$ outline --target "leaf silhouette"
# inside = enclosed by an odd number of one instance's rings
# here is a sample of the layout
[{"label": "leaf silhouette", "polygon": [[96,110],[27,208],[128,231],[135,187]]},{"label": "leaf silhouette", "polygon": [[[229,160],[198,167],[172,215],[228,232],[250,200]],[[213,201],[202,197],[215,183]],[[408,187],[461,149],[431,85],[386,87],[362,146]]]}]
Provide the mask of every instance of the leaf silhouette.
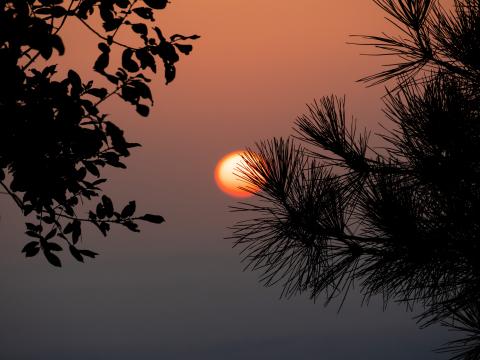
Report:
[{"label": "leaf silhouette", "polygon": [[142,216],[138,219],[153,223],[160,224],[164,222],[165,220],[162,216],[158,215],[146,214]]}]

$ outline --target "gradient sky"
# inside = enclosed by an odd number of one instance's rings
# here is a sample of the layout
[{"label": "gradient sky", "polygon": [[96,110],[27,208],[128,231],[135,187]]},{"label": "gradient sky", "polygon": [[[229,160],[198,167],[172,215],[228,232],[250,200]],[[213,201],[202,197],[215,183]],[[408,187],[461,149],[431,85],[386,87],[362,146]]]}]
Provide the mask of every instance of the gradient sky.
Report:
[{"label": "gradient sky", "polygon": [[[436,328],[419,331],[411,318],[413,314],[393,305],[383,312],[379,299],[374,299],[368,308],[360,306],[361,300],[354,291],[339,315],[335,304],[325,308],[302,297],[279,301],[280,287],[265,289],[258,283],[256,274],[242,271],[238,250],[225,238],[237,217],[227,209],[236,203],[215,186],[213,171],[217,161],[228,152],[253,145],[256,140],[289,135],[294,120],[313,99],[333,93],[347,96],[347,108],[364,125],[377,131],[382,120],[381,105],[382,86],[367,89],[354,81],[377,70],[382,59],[359,55],[369,49],[345,44],[351,34],[376,34],[389,28],[381,13],[370,0],[254,0],[173,0],[157,21],[165,33],[198,34],[203,37],[195,42],[193,54],[181,59],[176,80],[166,87],[160,78],[154,82],[155,107],[147,119],[141,118],[127,105],[115,99],[102,109],[126,129],[127,140],[143,143],[127,161],[128,170],[107,172],[111,180],[105,189],[119,205],[136,198],[139,209],[163,215],[168,221],[160,226],[146,225],[138,235],[115,229],[107,239],[90,230],[85,238],[86,246],[102,254],[95,260],[81,265],[63,254],[64,267],[60,270],[49,266],[42,256],[27,261],[20,252],[25,242],[23,219],[8,197],[0,197],[0,231],[3,248],[0,257],[0,320],[0,359],[210,359],[323,359],[327,360],[348,359],[446,359],[430,351],[447,339],[446,331]],[[62,61],[88,76],[96,53],[95,38],[73,22],[66,27],[67,54]]]}]

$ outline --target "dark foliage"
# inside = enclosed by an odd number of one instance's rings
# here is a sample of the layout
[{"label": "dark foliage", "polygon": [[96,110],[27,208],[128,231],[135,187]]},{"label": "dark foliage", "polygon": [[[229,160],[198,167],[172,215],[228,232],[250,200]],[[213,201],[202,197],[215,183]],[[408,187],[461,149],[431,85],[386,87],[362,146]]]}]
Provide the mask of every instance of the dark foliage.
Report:
[{"label": "dark foliage", "polygon": [[[35,256],[41,251],[52,265],[61,266],[57,253],[63,249],[55,240],[62,241],[76,260],[83,262],[85,257],[96,257],[96,253],[79,247],[83,224],[91,223],[106,237],[111,224],[119,224],[134,232],[138,231],[138,220],[160,224],[165,220],[159,215],[137,215],[134,201],[129,202],[121,211],[115,210],[112,200],[99,188],[106,180],[101,174],[104,167],[126,168],[122,160],[130,155],[130,149],[141,145],[126,140],[122,129],[98,109],[99,105],[114,94],[133,105],[140,115],[148,116],[153,100],[147,73],[156,73],[158,64],[163,65],[166,84],[175,79],[175,65],[181,53],[188,55],[193,47],[184,41],[197,39],[198,35],[186,36],[175,34],[167,39],[154,22],[156,12],[167,6],[167,0],[6,0],[0,4],[0,64],[3,74],[0,90],[1,131],[0,136],[0,182],[6,194],[10,195],[27,218],[26,234],[33,239],[22,249],[27,257]],[[107,88],[96,87],[91,80],[84,80],[72,69],[59,69],[65,76],[58,76],[54,55],[63,55],[66,50],[61,35],[61,28],[70,20],[79,22],[99,38],[99,56],[92,64],[94,71],[103,76],[111,86]],[[116,36],[120,28],[137,36],[140,46],[120,43]],[[83,217],[78,214],[79,206],[100,197],[95,209]],[[116,70],[109,66],[111,54],[115,48],[121,52],[121,66]],[[95,23],[101,24],[102,29],[95,28]]]},{"label": "dark foliage", "polygon": [[393,90],[386,92],[384,111],[392,129],[376,140],[386,146],[373,147],[367,131],[357,131],[354,119],[348,124],[344,98],[325,97],[309,106],[309,112],[297,119],[294,139],[263,141],[245,157],[248,166],[240,171],[247,182],[261,188],[258,202],[240,204],[235,210],[254,214],[253,218],[234,225],[233,236],[250,268],[260,271],[262,281],[267,285],[282,283],[285,297],[306,292],[314,299],[326,292],[327,302],[338,296],[345,296],[354,283],[359,284],[366,300],[375,295],[382,295],[386,305],[391,300],[402,302],[408,306],[421,305],[425,310],[418,320],[424,326],[439,322],[463,333],[463,338],[444,347],[442,351],[452,352],[456,359],[480,359],[479,299],[480,295],[480,56],[480,0],[456,0],[453,12],[443,9],[436,0],[374,0],[389,16],[400,32],[399,36],[364,36],[366,43],[401,59],[385,71],[362,79],[375,84],[396,79]]}]

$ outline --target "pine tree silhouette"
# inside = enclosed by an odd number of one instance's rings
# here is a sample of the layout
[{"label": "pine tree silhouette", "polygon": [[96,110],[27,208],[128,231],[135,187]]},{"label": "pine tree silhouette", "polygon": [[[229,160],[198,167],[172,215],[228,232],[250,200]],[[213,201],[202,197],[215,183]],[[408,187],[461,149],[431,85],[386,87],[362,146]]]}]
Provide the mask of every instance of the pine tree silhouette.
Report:
[{"label": "pine tree silhouette", "polygon": [[313,300],[326,293],[327,302],[338,296],[345,296],[353,283],[359,284],[365,298],[380,294],[387,303],[393,300],[423,307],[424,311],[418,320],[423,327],[438,322],[462,332],[462,338],[439,349],[452,353],[455,359],[480,359],[480,351],[480,156],[480,0],[455,0],[453,11],[445,10],[437,0],[375,0],[400,31],[400,35],[360,36],[358,44],[376,47],[383,55],[396,57],[395,63],[384,71],[361,79],[369,84],[393,83],[384,98],[386,119],[391,123],[381,137],[385,147],[373,147],[368,130],[358,130],[354,120],[348,123],[344,97],[327,96],[309,105],[307,113],[297,118],[293,138],[262,141],[244,157],[248,166],[238,171],[243,179],[261,189],[256,202],[239,204],[234,210],[250,214],[248,219],[234,225],[232,236],[251,269],[259,271],[264,285],[282,284],[284,297],[306,292]]}]

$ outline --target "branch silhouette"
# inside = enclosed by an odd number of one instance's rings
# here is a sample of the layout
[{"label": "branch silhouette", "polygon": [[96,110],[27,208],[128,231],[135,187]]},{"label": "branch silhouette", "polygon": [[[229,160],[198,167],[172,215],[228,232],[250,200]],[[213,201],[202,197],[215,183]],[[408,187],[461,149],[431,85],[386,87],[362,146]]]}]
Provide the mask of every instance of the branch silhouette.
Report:
[{"label": "branch silhouette", "polygon": [[327,303],[338,297],[344,299],[353,284],[358,284],[366,300],[380,294],[386,302],[397,301],[409,306],[420,306],[425,310],[417,319],[421,326],[439,323],[461,332],[464,337],[444,346],[439,350],[452,353],[455,359],[478,359],[480,355],[479,299],[480,293],[480,218],[480,92],[480,2],[476,0],[456,0],[453,11],[446,11],[437,0],[375,0],[400,31],[400,35],[362,36],[365,41],[361,43],[381,50],[383,56],[393,56],[400,59],[386,70],[363,78],[369,84],[394,83],[384,96],[384,112],[390,125],[380,139],[386,146],[373,146],[368,130],[359,131],[354,120],[349,123],[344,97],[327,96],[308,106],[308,112],[296,119],[294,137],[259,142],[245,157],[248,167],[239,170],[243,179],[261,189],[256,202],[240,204],[233,209],[252,217],[233,225],[232,236],[236,246],[240,247],[248,268],[259,271],[261,280],[266,286],[281,283],[283,297],[306,293],[313,299],[325,294]]},{"label": "branch silhouette", "polygon": [[[176,34],[167,39],[155,24],[155,15],[167,6],[167,0],[68,0],[6,0],[0,6],[0,67],[4,74],[0,88],[0,108],[2,130],[0,134],[0,183],[6,195],[10,196],[26,218],[26,235],[32,239],[21,250],[29,258],[41,252],[53,266],[62,266],[57,253],[63,249],[56,241],[62,241],[75,259],[82,262],[87,257],[96,257],[96,253],[87,249],[79,248],[83,224],[92,224],[106,237],[112,224],[120,225],[134,232],[139,231],[139,220],[159,224],[165,220],[159,215],[148,214],[136,215],[136,201],[131,201],[118,211],[114,207],[113,202],[100,188],[108,180],[101,175],[105,167],[126,168],[122,160],[130,155],[131,149],[141,144],[126,141],[123,131],[106,115],[100,112],[99,105],[116,95],[133,106],[141,116],[148,116],[154,99],[149,86],[151,75],[156,75],[158,64],[164,67],[163,75],[167,84],[174,80],[176,73],[175,65],[180,59],[179,53],[189,55],[193,46],[185,42],[198,39],[198,35],[187,36]],[[110,87],[96,87],[93,80],[84,80],[74,69],[57,69],[56,60],[67,51],[60,32],[70,19],[77,19],[88,31],[92,31],[98,38],[99,55],[93,63],[93,70],[108,81]],[[130,32],[138,39],[140,46],[121,43],[115,39],[120,28]],[[121,49],[121,65],[115,70],[110,64],[113,48]],[[98,198],[94,209],[84,216],[80,215],[83,206]],[[95,27],[99,18],[101,22],[102,30]],[[59,70],[67,74],[63,78],[58,75]]]}]

